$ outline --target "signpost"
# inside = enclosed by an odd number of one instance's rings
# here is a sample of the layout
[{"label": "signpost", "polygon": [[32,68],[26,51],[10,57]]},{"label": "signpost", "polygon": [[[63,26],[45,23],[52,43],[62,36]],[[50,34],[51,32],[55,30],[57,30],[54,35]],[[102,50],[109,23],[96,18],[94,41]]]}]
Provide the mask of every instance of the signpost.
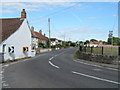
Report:
[{"label": "signpost", "polygon": [[14,53],[14,46],[10,46],[12,47],[8,47],[8,52],[10,53]]},{"label": "signpost", "polygon": [[28,52],[28,47],[23,47],[23,52]]}]

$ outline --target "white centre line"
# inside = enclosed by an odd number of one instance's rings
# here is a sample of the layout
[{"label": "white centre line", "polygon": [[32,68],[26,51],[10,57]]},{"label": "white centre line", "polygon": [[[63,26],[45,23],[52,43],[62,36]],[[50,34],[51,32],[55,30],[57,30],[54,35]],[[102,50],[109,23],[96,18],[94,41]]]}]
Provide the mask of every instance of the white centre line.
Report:
[{"label": "white centre line", "polygon": [[72,73],[83,76],[95,79],[103,81],[110,82],[108,83],[120,84],[119,82],[114,81],[101,78],[89,75],[77,72],[73,71],[72,72]]},{"label": "white centre line", "polygon": [[51,60],[55,57],[52,57],[48,60]]},{"label": "white centre line", "polygon": [[50,61],[49,60],[49,64],[56,68],[60,68],[59,67],[55,65]]}]

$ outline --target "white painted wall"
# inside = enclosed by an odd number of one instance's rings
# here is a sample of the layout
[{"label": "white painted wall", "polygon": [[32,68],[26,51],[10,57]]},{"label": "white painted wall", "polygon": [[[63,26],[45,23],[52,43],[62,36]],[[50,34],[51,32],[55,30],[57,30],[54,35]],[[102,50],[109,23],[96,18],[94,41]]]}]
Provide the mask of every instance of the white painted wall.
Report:
[{"label": "white painted wall", "polygon": [[52,51],[52,49],[42,49],[41,48],[40,53],[49,52],[47,51]]},{"label": "white painted wall", "polygon": [[32,38],[32,47],[38,48],[38,39],[36,38]]},{"label": "white painted wall", "polygon": [[[5,62],[7,60],[11,60],[20,58],[29,57],[31,56],[31,40],[32,42],[31,37],[31,33],[26,19],[25,19],[19,29],[14,33],[6,40],[0,44],[0,52],[2,52],[3,43],[4,44],[6,44],[4,58]],[[9,53],[8,51],[8,47],[11,47],[9,46],[14,46],[14,53]],[[25,53],[23,51],[23,47],[29,47],[29,51]]]},{"label": "white painted wall", "polygon": [[51,41],[51,45],[55,45],[59,44],[62,45],[62,42],[58,42],[58,40],[54,40],[56,41]]}]

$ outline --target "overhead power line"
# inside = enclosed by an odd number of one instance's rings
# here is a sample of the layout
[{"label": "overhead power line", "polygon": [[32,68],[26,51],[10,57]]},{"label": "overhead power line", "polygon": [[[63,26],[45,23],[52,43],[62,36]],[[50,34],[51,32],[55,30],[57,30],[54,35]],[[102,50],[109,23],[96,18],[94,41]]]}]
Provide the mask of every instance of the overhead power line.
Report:
[{"label": "overhead power line", "polygon": [[72,6],[67,7],[67,8],[56,11],[47,15],[36,18],[30,20],[30,21],[33,20],[37,20],[50,17],[51,16],[61,13],[63,11],[67,10],[76,6],[77,5],[79,4],[77,3]]}]

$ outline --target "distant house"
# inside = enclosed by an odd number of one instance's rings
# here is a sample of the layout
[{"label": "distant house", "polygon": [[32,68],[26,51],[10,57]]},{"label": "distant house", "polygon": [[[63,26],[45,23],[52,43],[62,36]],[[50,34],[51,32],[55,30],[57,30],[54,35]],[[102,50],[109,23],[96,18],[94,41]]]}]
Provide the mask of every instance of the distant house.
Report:
[{"label": "distant house", "polygon": [[50,38],[51,44],[51,46],[58,45],[58,44],[62,45],[62,40],[59,40],[55,38]]},{"label": "distant house", "polygon": [[3,28],[0,28],[0,32],[2,32],[0,36],[1,36],[0,39],[1,37],[0,44],[0,53],[2,53],[2,60],[6,61],[7,60],[12,60],[20,58],[29,57],[31,56],[31,32],[29,27],[28,22],[26,18],[26,13],[24,8],[21,13],[21,17],[19,18],[4,18],[0,19],[0,22],[2,22],[1,27]]},{"label": "distant house", "polygon": [[32,37],[32,49],[35,49],[39,47],[39,43],[44,43],[42,44],[46,45],[48,40],[49,40],[48,37],[45,36],[45,33],[43,36],[42,31],[41,29],[39,32],[34,31],[34,27],[31,27]]},{"label": "distant house", "polygon": [[96,47],[100,45],[103,45],[103,41],[93,41],[95,42],[90,41],[90,43],[86,45],[92,47]]}]

